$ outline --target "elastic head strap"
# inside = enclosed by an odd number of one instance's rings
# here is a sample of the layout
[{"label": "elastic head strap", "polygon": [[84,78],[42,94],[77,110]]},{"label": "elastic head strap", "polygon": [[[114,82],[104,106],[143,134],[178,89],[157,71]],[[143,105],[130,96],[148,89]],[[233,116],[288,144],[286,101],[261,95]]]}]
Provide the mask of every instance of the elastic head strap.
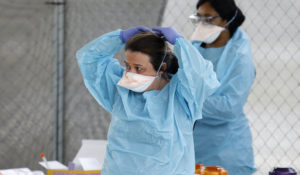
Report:
[{"label": "elastic head strap", "polygon": [[158,76],[158,72],[159,73],[162,66],[166,57],[167,53],[167,43],[166,45],[164,55],[164,56],[160,65],[157,71],[156,76]]},{"label": "elastic head strap", "polygon": [[235,12],[235,14],[224,26],[224,27],[227,26],[234,21],[237,15],[238,11],[237,9]]}]

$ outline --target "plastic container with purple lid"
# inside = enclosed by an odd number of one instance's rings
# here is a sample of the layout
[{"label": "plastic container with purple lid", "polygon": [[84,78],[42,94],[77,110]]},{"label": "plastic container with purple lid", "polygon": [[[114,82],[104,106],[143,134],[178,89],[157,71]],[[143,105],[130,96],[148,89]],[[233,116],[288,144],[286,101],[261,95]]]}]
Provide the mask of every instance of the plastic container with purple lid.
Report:
[{"label": "plastic container with purple lid", "polygon": [[269,171],[269,175],[297,175],[296,171],[292,168],[283,168],[275,167],[270,173]]}]

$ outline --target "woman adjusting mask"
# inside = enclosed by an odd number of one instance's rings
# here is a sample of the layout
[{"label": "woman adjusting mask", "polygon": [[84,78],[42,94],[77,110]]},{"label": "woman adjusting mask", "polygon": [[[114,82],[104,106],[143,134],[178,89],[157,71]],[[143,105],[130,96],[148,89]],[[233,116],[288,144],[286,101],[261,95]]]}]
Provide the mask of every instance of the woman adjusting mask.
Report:
[{"label": "woman adjusting mask", "polygon": [[[142,48],[145,42],[141,40],[141,36],[146,37],[144,36],[152,37],[155,41],[155,36],[152,36],[152,34],[145,34],[145,33],[141,35],[137,35],[127,42],[127,44],[125,48],[126,52],[126,58],[125,60],[126,70],[123,75],[123,76],[118,83],[118,85],[126,88],[136,92],[142,92],[150,90],[160,90],[169,80],[169,78],[165,78],[165,75],[162,79],[162,75],[168,66],[165,62],[167,55],[167,50],[168,46],[165,43],[165,50],[158,49],[157,53],[152,52],[148,53],[150,51]],[[151,60],[156,60],[154,59],[162,60],[157,69],[152,66],[158,64],[151,64]],[[173,58],[175,65],[173,65],[174,69],[177,69],[178,65],[173,55]],[[172,54],[168,52],[168,60],[172,58]],[[155,50],[156,45],[151,46]],[[152,40],[153,44],[157,44]],[[133,43],[135,42],[139,42],[139,44]],[[159,56],[158,58],[154,58],[155,56]],[[157,38],[157,42],[160,40]],[[176,73],[174,70],[172,73]],[[150,44],[152,42],[149,40]]]},{"label": "woman adjusting mask", "polygon": [[[196,120],[201,118],[201,109],[204,99],[213,93],[219,85],[211,63],[203,59],[194,46],[171,27],[153,27],[151,32],[147,27],[138,26],[124,30],[116,30],[105,34],[97,38],[86,45],[77,52],[77,59],[86,87],[101,106],[112,115],[108,133],[104,164],[101,170],[101,175],[141,175],[146,173],[153,175],[169,175],[180,174],[189,175],[194,173],[195,165],[195,160],[193,140],[193,125]],[[125,67],[122,66],[114,55],[125,46]],[[174,46],[174,51],[169,51],[166,41]],[[200,84],[202,86],[194,89]]]}]

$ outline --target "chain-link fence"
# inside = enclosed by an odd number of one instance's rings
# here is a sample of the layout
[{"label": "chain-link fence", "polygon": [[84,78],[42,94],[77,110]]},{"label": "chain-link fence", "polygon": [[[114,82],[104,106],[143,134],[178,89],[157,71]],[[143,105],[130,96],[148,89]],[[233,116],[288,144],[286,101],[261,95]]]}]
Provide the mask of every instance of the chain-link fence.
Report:
[{"label": "chain-link fence", "polygon": [[0,99],[0,169],[14,167],[36,167],[39,153],[47,149],[47,154],[52,154],[52,127],[53,105],[53,88],[52,84],[53,76],[53,9],[36,0],[24,0],[20,1],[0,0],[0,56],[1,60],[0,69],[1,80],[0,87],[0,91],[1,95]]},{"label": "chain-link fence", "polygon": [[[137,25],[153,26],[158,25],[174,27],[188,39],[194,28],[189,22],[187,17],[196,10],[195,5],[197,0],[184,1],[180,0],[154,0],[150,1],[142,0],[72,0],[58,1],[24,0],[0,0],[0,42],[1,70],[0,151],[0,168],[27,167],[38,170],[39,153],[44,151],[49,158],[64,158],[64,164],[72,160],[80,146],[82,139],[106,139],[110,116],[95,101],[84,86],[75,58],[75,51],[92,39],[102,34],[119,28],[123,29]],[[252,131],[256,166],[258,170],[256,174],[266,174],[273,166],[290,166],[300,170],[300,80],[299,76],[300,72],[300,0],[283,1],[275,0],[259,0],[249,1],[235,0],[246,16],[246,20],[242,27],[250,36],[257,75],[245,109],[246,114],[250,121]],[[125,52],[120,52],[116,57],[122,60]],[[59,101],[62,97],[63,103]],[[58,138],[59,133],[63,135]]]},{"label": "chain-link fence", "polygon": [[294,0],[286,1],[272,0],[252,2],[240,1],[241,5],[244,9],[248,19],[243,28],[247,31],[251,38],[253,53],[257,71],[257,76],[250,96],[246,108],[246,112],[250,120],[253,133],[253,139],[256,164],[260,171],[265,172],[273,166],[291,166],[300,171],[300,88],[300,79],[299,75],[300,71],[300,15],[299,11],[300,5],[300,1]]}]

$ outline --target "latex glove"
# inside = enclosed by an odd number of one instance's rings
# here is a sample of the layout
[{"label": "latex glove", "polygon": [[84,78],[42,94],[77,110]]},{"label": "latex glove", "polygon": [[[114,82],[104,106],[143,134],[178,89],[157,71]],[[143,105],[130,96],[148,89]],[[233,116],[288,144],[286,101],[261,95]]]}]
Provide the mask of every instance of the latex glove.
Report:
[{"label": "latex glove", "polygon": [[135,26],[137,27],[133,27],[126,30],[122,30],[120,34],[120,37],[123,43],[127,42],[130,38],[139,33],[144,32],[151,32],[151,30],[144,26]]},{"label": "latex glove", "polygon": [[164,37],[166,41],[167,40],[170,43],[174,45],[176,41],[177,38],[182,37],[174,28],[170,27],[153,27],[152,29],[155,33]]}]

